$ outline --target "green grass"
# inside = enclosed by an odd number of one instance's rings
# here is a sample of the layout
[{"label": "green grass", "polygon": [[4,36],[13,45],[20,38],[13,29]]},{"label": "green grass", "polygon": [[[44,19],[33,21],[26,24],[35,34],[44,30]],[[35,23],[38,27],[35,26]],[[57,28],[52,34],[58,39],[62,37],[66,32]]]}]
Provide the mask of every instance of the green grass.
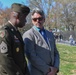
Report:
[{"label": "green grass", "polygon": [[58,75],[76,75],[76,46],[71,46],[59,44],[57,44],[57,48],[59,52],[60,56],[60,73],[59,71]]}]

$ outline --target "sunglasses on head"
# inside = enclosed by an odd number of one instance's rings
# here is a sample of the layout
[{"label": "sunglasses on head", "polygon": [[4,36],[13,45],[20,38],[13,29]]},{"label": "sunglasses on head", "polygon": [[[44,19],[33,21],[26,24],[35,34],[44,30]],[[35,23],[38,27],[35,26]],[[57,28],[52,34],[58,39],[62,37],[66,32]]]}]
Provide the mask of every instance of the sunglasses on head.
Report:
[{"label": "sunglasses on head", "polygon": [[33,21],[38,21],[36,20],[42,21],[43,19],[43,17],[38,17],[40,18],[32,18]]}]

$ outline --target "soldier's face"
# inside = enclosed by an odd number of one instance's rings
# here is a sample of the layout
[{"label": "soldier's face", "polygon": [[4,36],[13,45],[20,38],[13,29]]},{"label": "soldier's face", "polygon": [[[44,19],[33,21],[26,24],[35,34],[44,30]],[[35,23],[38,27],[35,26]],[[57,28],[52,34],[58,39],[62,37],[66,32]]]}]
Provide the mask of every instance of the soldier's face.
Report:
[{"label": "soldier's face", "polygon": [[17,26],[21,28],[24,26],[25,26],[26,22],[26,17],[23,13],[22,15],[20,15],[18,20],[17,23],[18,25]]}]

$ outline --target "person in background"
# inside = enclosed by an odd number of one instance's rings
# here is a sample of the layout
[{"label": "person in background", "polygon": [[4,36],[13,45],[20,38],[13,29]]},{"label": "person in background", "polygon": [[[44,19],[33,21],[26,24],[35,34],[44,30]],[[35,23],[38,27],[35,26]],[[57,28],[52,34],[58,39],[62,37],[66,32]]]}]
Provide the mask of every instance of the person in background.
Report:
[{"label": "person in background", "polygon": [[29,71],[28,70],[27,65],[24,54],[24,43],[21,35],[19,31],[18,32],[18,27],[21,28],[25,25],[26,21],[26,17],[29,13],[30,11],[29,7],[26,6],[18,3],[13,3],[11,6],[10,18],[8,22],[0,29],[0,75],[29,75]]},{"label": "person in background", "polygon": [[43,10],[39,8],[34,8],[32,12],[31,19],[32,19],[33,27],[27,31],[23,34],[23,38],[25,45],[25,52],[27,56],[28,60],[28,61],[30,72],[31,75],[57,75],[57,74],[59,70],[59,62],[60,62],[59,58],[60,60],[59,56],[59,52],[57,50],[54,37],[53,33],[45,29],[43,25],[45,21],[45,16]]},{"label": "person in background", "polygon": [[72,35],[69,36],[69,41],[70,45],[74,45],[75,43],[74,44],[74,39]]},{"label": "person in background", "polygon": [[63,38],[62,34],[59,33],[58,37],[59,41],[60,42],[61,42]]}]

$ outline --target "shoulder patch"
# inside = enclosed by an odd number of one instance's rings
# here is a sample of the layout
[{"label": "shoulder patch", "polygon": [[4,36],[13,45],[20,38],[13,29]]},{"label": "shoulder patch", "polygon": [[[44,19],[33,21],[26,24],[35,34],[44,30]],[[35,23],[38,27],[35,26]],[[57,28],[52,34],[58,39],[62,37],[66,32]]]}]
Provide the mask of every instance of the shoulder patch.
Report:
[{"label": "shoulder patch", "polygon": [[2,39],[5,35],[5,31],[1,30],[0,32],[0,36]]},{"label": "shoulder patch", "polygon": [[6,53],[8,51],[7,46],[7,45],[3,40],[0,45],[0,52],[2,53]]}]

